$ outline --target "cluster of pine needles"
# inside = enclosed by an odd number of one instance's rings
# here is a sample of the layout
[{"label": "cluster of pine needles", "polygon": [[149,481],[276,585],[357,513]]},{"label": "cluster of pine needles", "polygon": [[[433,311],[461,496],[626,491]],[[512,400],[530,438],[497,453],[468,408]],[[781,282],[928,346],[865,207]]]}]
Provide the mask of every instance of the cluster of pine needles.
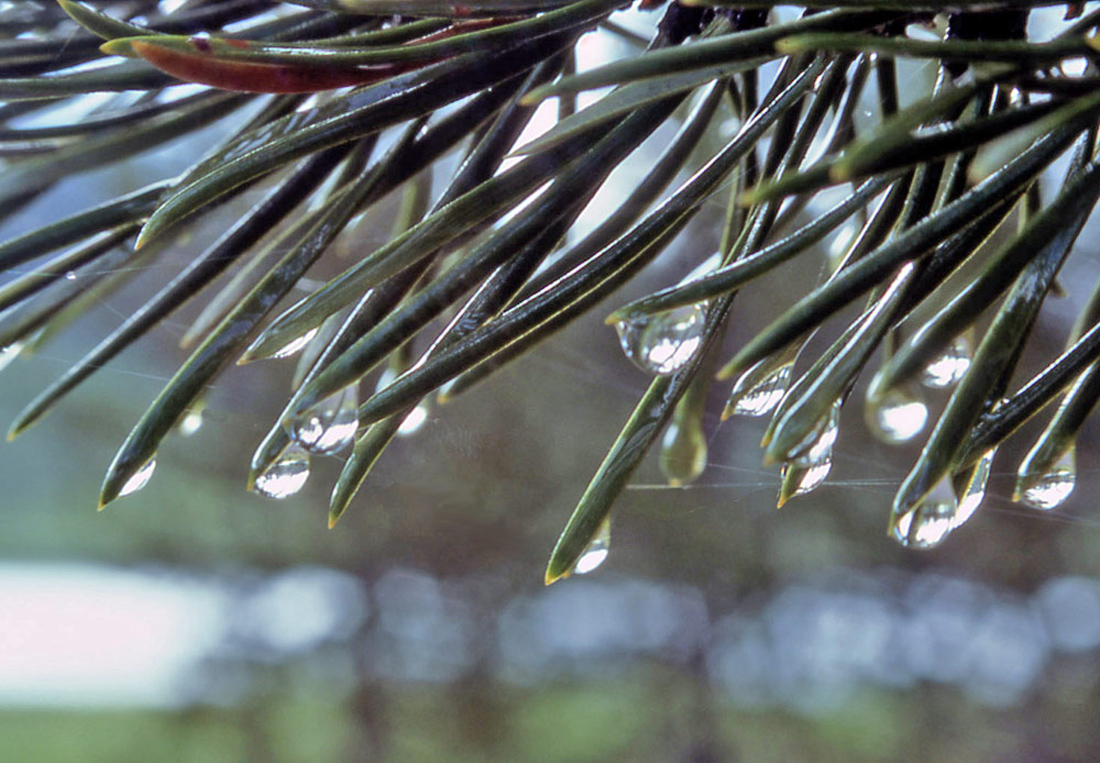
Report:
[{"label": "cluster of pine needles", "polygon": [[[227,137],[185,171],[84,209],[67,210],[46,225],[0,244],[0,268],[13,275],[0,287],[0,364],[41,345],[172,247],[212,209],[237,200],[237,217],[127,319],[26,406],[9,430],[15,438],[115,356],[200,293],[203,309],[183,339],[190,353],[119,447],[102,485],[101,507],[145,484],[162,440],[197,414],[210,381],[234,363],[301,353],[285,407],[252,457],[249,488],[272,497],[290,496],[308,477],[310,455],[351,450],[331,496],[330,526],[339,518],[390,441],[427,398],[452,399],[607,298],[666,250],[706,203],[725,208],[720,250],[685,281],[616,308],[611,317],[626,353],[654,377],[583,495],[551,555],[546,581],[593,568],[606,556],[611,505],[655,444],[671,483],[693,480],[707,463],[702,413],[714,380],[733,379],[727,414],[772,415],[764,440],[764,461],[782,465],[780,503],[820,485],[830,469],[839,413],[861,375],[870,380],[862,401],[871,430],[890,443],[929,434],[893,502],[888,531],[909,547],[933,547],[974,514],[997,446],[1040,410],[1050,421],[1019,468],[1016,499],[1045,510],[1060,504],[1074,488],[1074,442],[1100,391],[1100,296],[1091,297],[1059,356],[1027,382],[1011,381],[1041,308],[1100,195],[1100,163],[1095,158],[1100,101],[1100,9],[1035,0],[809,0],[780,10],[768,2],[576,0],[117,0],[0,2],[0,214],[9,215],[69,177],[118,163],[219,123],[232,125]],[[797,258],[819,257],[824,241],[832,253],[819,284],[728,358],[722,339],[739,290]],[[400,211],[389,239],[299,299],[310,269],[372,204],[397,193]],[[608,177],[666,122],[676,130],[641,180],[585,231],[576,222]],[[797,361],[819,327],[857,302],[858,315],[818,357]],[[592,68],[577,67],[578,42],[602,34],[630,53]],[[926,92],[899,94],[898,68],[914,60],[937,73]],[[939,419],[929,425],[920,385],[952,388]],[[553,125],[531,141],[529,124],[550,98]]]}]

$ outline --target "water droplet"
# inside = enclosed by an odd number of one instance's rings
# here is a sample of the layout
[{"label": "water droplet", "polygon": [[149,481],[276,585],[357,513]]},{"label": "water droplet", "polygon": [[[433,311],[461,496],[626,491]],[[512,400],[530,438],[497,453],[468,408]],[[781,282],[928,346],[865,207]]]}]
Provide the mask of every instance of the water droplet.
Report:
[{"label": "water droplet", "polygon": [[958,501],[958,505],[953,522],[953,529],[962,525],[971,517],[980,505],[984,497],[996,449],[995,448],[984,453],[976,464],[967,471],[954,476],[954,482]]},{"label": "water droplet", "polygon": [[676,487],[692,482],[702,474],[706,467],[708,448],[705,436],[697,421],[692,420],[683,423],[676,421],[671,422],[666,429],[663,438],[659,461],[660,468],[670,484]]},{"label": "water droplet", "polygon": [[309,451],[320,454],[333,454],[347,447],[353,440],[358,427],[358,384],[351,384],[316,404],[292,422],[291,433],[294,439]]},{"label": "water droplet", "polygon": [[1075,488],[1076,478],[1076,466],[1075,447],[1070,447],[1050,468],[1043,472],[1019,473],[1014,498],[1033,508],[1044,510],[1054,509],[1066,501]]},{"label": "water droplet", "polygon": [[262,473],[255,479],[253,491],[266,497],[276,499],[283,499],[295,494],[301,490],[308,479],[310,471],[310,457],[308,452],[298,444],[292,444]]},{"label": "water droplet", "polygon": [[294,339],[276,351],[268,356],[273,359],[281,359],[289,357],[299,352],[317,335],[319,328],[315,328],[308,331],[304,334]]},{"label": "water droplet", "polygon": [[792,497],[809,493],[822,485],[830,472],[833,464],[833,447],[837,439],[840,407],[840,401],[836,400],[832,405],[828,413],[819,422],[792,455],[791,459],[784,463],[781,472],[781,482],[777,506],[781,507]]},{"label": "water droplet", "polygon": [[791,497],[810,493],[822,485],[830,472],[833,462],[831,450],[827,457],[818,462],[808,465],[801,464],[794,462],[788,462],[783,465],[781,471],[781,486],[778,505],[782,506]]},{"label": "water droplet", "polygon": [[768,360],[764,360],[749,369],[739,377],[732,390],[723,415],[724,419],[731,415],[751,416],[756,417],[766,415],[777,406],[788,390],[793,368],[793,361],[782,365],[778,368],[769,368]]},{"label": "water droplet", "polygon": [[[421,429],[428,419],[429,407],[425,402],[420,402],[403,420],[396,433],[400,437],[406,437],[411,436]],[[375,391],[380,392],[390,385],[400,375],[392,366],[384,369],[379,376],[375,386]]]},{"label": "water droplet", "polygon": [[927,387],[940,389],[952,386],[960,381],[970,367],[972,354],[971,343],[967,335],[963,334],[955,338],[941,355],[926,366],[921,377],[921,382]]},{"label": "water droplet", "polygon": [[891,523],[891,534],[898,542],[907,547],[917,549],[930,549],[942,543],[956,525],[955,520],[958,502],[950,476],[942,479],[924,498],[902,515],[894,517]]},{"label": "water droplet", "polygon": [[119,497],[127,496],[144,488],[149,482],[156,467],[156,457],[154,455],[136,472],[128,479],[119,492]]},{"label": "water droplet", "polygon": [[203,414],[201,408],[193,408],[188,410],[179,423],[177,427],[178,432],[183,436],[188,437],[196,433],[201,427],[203,423]]},{"label": "water droplet", "polygon": [[69,271],[65,273],[65,279],[69,281],[76,281],[76,275],[74,271]]},{"label": "water droplet", "polygon": [[6,368],[21,352],[25,345],[23,342],[15,342],[0,349],[0,370]]},{"label": "water droplet", "polygon": [[698,349],[702,341],[705,324],[705,311],[700,304],[681,307],[656,315],[622,320],[616,326],[624,354],[638,366],[649,373],[665,375],[675,372],[689,361]]},{"label": "water droplet", "polygon": [[868,396],[865,411],[865,416],[868,426],[877,439],[887,444],[897,444],[909,441],[918,435],[923,430],[928,418],[928,409],[924,402],[912,392],[903,388],[894,388],[877,397]]},{"label": "water droplet", "polygon": [[610,517],[604,519],[596,533],[572,568],[572,572],[578,574],[586,574],[600,567],[608,556],[610,548]]},{"label": "water droplet", "polygon": [[426,405],[422,403],[418,405],[405,417],[397,431],[397,435],[403,437],[411,436],[421,429],[428,419],[428,409]]},{"label": "water droplet", "polygon": [[805,438],[790,453],[790,460],[800,465],[810,467],[831,458],[833,447],[837,439],[839,430],[840,400],[835,400],[828,413],[822,417]]}]

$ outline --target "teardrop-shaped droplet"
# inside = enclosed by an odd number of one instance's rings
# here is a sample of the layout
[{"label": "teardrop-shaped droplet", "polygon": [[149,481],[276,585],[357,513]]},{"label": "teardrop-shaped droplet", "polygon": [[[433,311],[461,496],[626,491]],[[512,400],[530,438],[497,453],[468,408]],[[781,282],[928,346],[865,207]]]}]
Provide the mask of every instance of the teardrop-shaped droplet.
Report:
[{"label": "teardrop-shaped droplet", "polygon": [[610,548],[610,517],[604,519],[596,533],[574,565],[572,572],[578,574],[586,574],[598,568],[607,558]]},{"label": "teardrop-shaped droplet", "polygon": [[671,374],[687,363],[697,351],[702,341],[705,325],[705,311],[701,305],[696,304],[682,307],[654,315],[622,320],[616,325],[622,349],[628,358],[645,371],[659,375]]},{"label": "teardrop-shaped droplet", "polygon": [[708,448],[704,433],[696,420],[683,423],[674,421],[669,424],[664,433],[659,460],[660,468],[671,486],[677,487],[692,482],[700,476],[706,467]]},{"label": "teardrop-shaped droplet", "polygon": [[865,409],[865,418],[870,429],[877,439],[888,444],[899,444],[913,439],[923,430],[928,418],[928,410],[923,400],[912,392],[903,388],[894,388],[877,397],[868,397]]},{"label": "teardrop-shaped droplet", "polygon": [[308,452],[298,444],[292,444],[263,472],[255,479],[253,491],[268,498],[283,499],[295,494],[303,488],[310,474],[310,457]]},{"label": "teardrop-shaped droplet", "polygon": [[15,342],[0,349],[0,370],[6,368],[21,352],[25,345],[23,342]]},{"label": "teardrop-shaped droplet", "polygon": [[958,506],[953,523],[953,528],[957,528],[969,520],[980,505],[984,498],[993,460],[996,452],[995,448],[984,453],[976,464],[965,472],[955,475],[954,482],[958,502]]},{"label": "teardrop-shaped droplet", "polygon": [[313,328],[300,336],[292,340],[268,356],[273,359],[283,359],[294,355],[299,352],[317,335],[319,328]]},{"label": "teardrop-shaped droplet", "polygon": [[156,467],[156,457],[154,455],[136,472],[127,480],[119,492],[119,497],[130,495],[144,488],[148,483],[151,478]]},{"label": "teardrop-shaped droplet", "polygon": [[776,506],[781,507],[792,497],[809,493],[815,490],[822,485],[830,472],[833,464],[831,449],[826,457],[815,463],[806,465],[792,461],[784,464],[781,470],[781,486]]},{"label": "teardrop-shaped droplet", "polygon": [[1076,478],[1076,464],[1075,447],[1070,447],[1048,470],[1037,473],[1022,473],[1018,475],[1014,499],[1034,508],[1044,510],[1054,509],[1066,501],[1075,488]]},{"label": "teardrop-shaped droplet", "polygon": [[945,351],[926,366],[921,375],[921,383],[928,387],[937,389],[951,387],[960,381],[970,367],[972,356],[971,342],[967,335],[963,334],[953,339]]},{"label": "teardrop-shaped droplet", "polygon": [[358,384],[351,384],[316,404],[294,420],[291,426],[291,434],[296,441],[309,451],[318,454],[333,454],[345,448],[352,443],[358,427]]},{"label": "teardrop-shaped droplet", "polygon": [[950,476],[942,479],[923,499],[913,506],[904,514],[893,518],[891,524],[891,534],[898,542],[907,547],[917,549],[930,549],[940,544],[956,526],[955,519],[958,507],[958,501]]},{"label": "teardrop-shaped droplet", "polygon": [[732,415],[751,416],[756,417],[766,415],[775,408],[787,392],[792,374],[793,362],[783,364],[779,368],[769,369],[765,360],[749,369],[739,377],[733,388],[722,417],[727,418]]},{"label": "teardrop-shaped droplet", "polygon": [[837,400],[832,404],[828,413],[822,417],[819,421],[798,446],[794,448],[790,454],[790,460],[800,465],[810,467],[823,462],[826,458],[831,459],[832,451],[838,436],[841,402]]},{"label": "teardrop-shaped droplet", "polygon": [[840,401],[836,400],[827,413],[804,440],[791,459],[783,464],[777,507],[781,507],[792,497],[809,493],[822,485],[831,470],[833,462],[833,450],[838,434]]}]

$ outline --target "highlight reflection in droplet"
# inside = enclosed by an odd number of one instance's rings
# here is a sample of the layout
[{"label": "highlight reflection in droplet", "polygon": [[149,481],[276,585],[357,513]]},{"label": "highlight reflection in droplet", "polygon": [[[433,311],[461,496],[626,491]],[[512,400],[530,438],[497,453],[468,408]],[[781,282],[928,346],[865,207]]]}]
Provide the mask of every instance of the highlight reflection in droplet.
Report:
[{"label": "highlight reflection in droplet", "polygon": [[895,387],[876,398],[868,398],[865,417],[869,427],[877,439],[888,444],[899,444],[911,440],[922,432],[928,419],[928,409],[924,402],[910,391]]},{"label": "highlight reflection in droplet", "polygon": [[602,565],[608,556],[610,548],[610,517],[607,517],[601,524],[595,535],[574,565],[572,572],[578,574],[588,574]]},{"label": "highlight reflection in droplet", "polygon": [[292,340],[282,347],[272,353],[269,357],[273,359],[281,359],[289,357],[299,352],[317,335],[319,328],[315,328]]},{"label": "highlight reflection in droplet", "polygon": [[961,380],[970,366],[972,353],[971,342],[965,334],[955,338],[941,355],[926,366],[921,376],[921,383],[928,387],[940,389],[952,386]]},{"label": "highlight reflection in droplet", "polygon": [[401,437],[407,437],[412,435],[421,429],[428,419],[428,409],[426,405],[420,404],[415,407],[403,420],[397,431],[397,435]]},{"label": "highlight reflection in droplet", "polygon": [[24,346],[24,342],[14,342],[0,349],[0,370],[6,368],[20,353]]},{"label": "highlight reflection in droplet", "polygon": [[201,427],[203,423],[203,414],[201,408],[192,408],[187,411],[178,424],[177,429],[180,434],[185,437],[189,437],[195,434]]}]

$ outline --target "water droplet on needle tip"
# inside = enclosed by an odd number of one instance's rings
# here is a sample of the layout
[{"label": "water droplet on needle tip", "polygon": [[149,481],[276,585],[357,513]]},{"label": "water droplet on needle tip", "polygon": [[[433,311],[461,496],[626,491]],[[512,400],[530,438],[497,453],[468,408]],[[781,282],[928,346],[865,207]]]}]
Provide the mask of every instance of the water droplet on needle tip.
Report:
[{"label": "water droplet on needle tip", "polygon": [[146,486],[151,478],[156,466],[156,456],[152,457],[124,483],[118,494],[119,497],[130,495],[140,490]]},{"label": "water droplet on needle tip", "polygon": [[289,424],[290,433],[295,440],[310,452],[329,455],[338,452],[351,444],[358,428],[358,384],[351,384],[319,402],[291,420]]},{"label": "water droplet on needle tip", "polygon": [[603,564],[609,554],[610,546],[610,516],[604,520],[584,551],[569,572],[577,574],[586,574],[592,572]]},{"label": "water droplet on needle tip", "polygon": [[1040,472],[1024,471],[1029,463],[1026,459],[1018,477],[1013,499],[1033,508],[1041,510],[1051,510],[1066,502],[1076,486],[1076,465],[1075,448],[1071,447],[1048,469]]},{"label": "water droplet on needle tip", "polygon": [[272,499],[284,499],[299,492],[304,486],[308,479],[310,471],[310,457],[308,452],[298,444],[292,444],[270,465],[256,478],[252,490],[258,494]]}]

